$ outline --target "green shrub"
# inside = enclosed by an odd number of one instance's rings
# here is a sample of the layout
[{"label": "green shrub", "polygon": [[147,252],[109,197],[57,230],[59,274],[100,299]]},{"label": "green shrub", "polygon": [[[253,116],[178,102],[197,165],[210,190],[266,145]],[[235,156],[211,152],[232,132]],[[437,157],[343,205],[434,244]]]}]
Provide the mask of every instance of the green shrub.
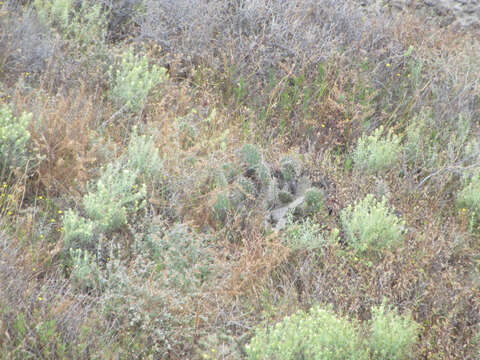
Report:
[{"label": "green shrub", "polygon": [[232,209],[233,207],[231,201],[228,196],[224,193],[219,193],[221,194],[218,194],[215,202],[213,205],[213,211],[215,216],[217,220],[221,222],[225,222],[226,219],[228,214]]},{"label": "green shrub", "polygon": [[83,202],[86,212],[89,218],[95,221],[97,228],[102,232],[109,232],[117,230],[127,224],[127,214],[135,214],[144,204],[142,201],[146,195],[145,185],[136,185],[138,172],[127,169],[123,169],[119,163],[114,163],[107,166],[101,176],[88,194],[84,197]]},{"label": "green shrub", "polygon": [[369,136],[362,136],[359,140],[356,148],[353,154],[353,160],[356,167],[367,172],[372,173],[382,172],[390,169],[398,162],[401,151],[400,138],[391,131],[387,134],[385,138],[381,139],[382,134],[384,130],[382,125]]},{"label": "green shrub", "polygon": [[73,9],[73,0],[34,0],[33,5],[36,10],[38,15],[41,20],[48,24],[59,28],[63,31],[67,30],[70,25],[71,21],[71,13]]},{"label": "green shrub", "polygon": [[255,195],[256,193],[256,187],[252,180],[243,176],[241,176],[237,179],[237,183],[238,187],[245,197],[251,197]]},{"label": "green shrub", "polygon": [[202,238],[185,226],[179,225],[174,225],[166,234],[161,241],[161,262],[162,268],[166,268],[168,275],[168,281],[169,285],[185,290],[191,289],[207,279],[210,271],[210,257]]},{"label": "green shrub", "polygon": [[196,127],[190,122],[190,118],[188,116],[180,119],[177,126],[178,130],[178,135],[180,144],[183,150],[186,150],[190,148],[195,145],[196,140],[198,136],[198,131]]},{"label": "green shrub", "polygon": [[320,211],[323,207],[324,201],[324,193],[319,189],[313,187],[309,189],[305,192],[304,197],[305,205],[307,212],[311,212],[311,213]]},{"label": "green shrub", "polygon": [[140,56],[134,55],[131,48],[123,56],[120,65],[115,71],[113,67],[110,68],[111,88],[109,95],[113,103],[119,108],[124,108],[129,111],[136,112],[140,111],[144,106],[148,96],[152,89],[167,78],[166,69],[155,65],[149,67],[149,59],[145,56]]},{"label": "green shrub", "polygon": [[64,237],[64,249],[79,248],[90,248],[93,244],[95,224],[90,219],[85,219],[79,216],[72,210],[69,210],[65,212],[63,219]]},{"label": "green shrub", "polygon": [[416,341],[419,333],[419,326],[409,315],[405,316],[398,315],[397,312],[387,306],[384,302],[381,306],[372,308],[372,319],[370,323],[370,349],[374,359],[379,360],[403,360],[409,358],[413,358],[412,353],[412,348]]},{"label": "green shrub", "polygon": [[153,179],[158,177],[161,175],[161,171],[163,167],[163,163],[160,157],[159,152],[155,145],[153,137],[144,135],[139,135],[135,127],[132,132],[128,146],[128,153],[127,166],[130,170],[139,172],[138,174],[149,179]]},{"label": "green shrub", "polygon": [[291,157],[285,157],[281,160],[280,165],[280,169],[282,173],[283,177],[286,181],[290,181],[295,179],[299,177],[301,172],[301,165],[299,161]]},{"label": "green shrub", "polygon": [[12,110],[8,105],[0,105],[0,179],[7,177],[14,168],[25,166],[28,159],[27,146],[30,139],[30,134],[28,130],[28,127],[32,117],[32,114],[23,113],[19,118],[14,117]]},{"label": "green shrub", "polygon": [[271,329],[259,329],[246,348],[248,359],[296,360],[300,359],[319,360],[348,360],[368,359],[368,355],[364,348],[356,325],[345,318],[339,317],[330,309],[323,309],[319,307],[313,307],[309,313],[300,311],[284,319]]},{"label": "green shrub", "polygon": [[261,161],[261,153],[259,149],[254,145],[250,144],[244,144],[240,151],[242,160],[246,165],[248,169],[251,169],[256,170],[259,165],[260,165]]},{"label": "green shrub", "polygon": [[100,272],[94,258],[87,250],[77,249],[70,249],[70,256],[73,264],[70,278],[74,287],[80,291],[90,291],[99,289],[100,285]]},{"label": "green shrub", "polygon": [[354,208],[350,205],[341,211],[340,217],[347,241],[355,250],[361,253],[378,253],[385,249],[393,249],[403,241],[403,233],[404,223],[388,208],[385,197],[382,201],[378,201],[369,193],[363,200],[356,202]]},{"label": "green shrub", "polygon": [[457,195],[457,205],[461,208],[469,211],[473,227],[477,223],[480,218],[480,171],[476,171],[470,176],[465,176],[464,185]]},{"label": "green shrub", "polygon": [[262,186],[269,186],[272,179],[272,176],[271,171],[268,165],[263,162],[261,163],[260,163],[256,171],[258,180],[261,182]]},{"label": "green shrub", "polygon": [[239,170],[237,166],[234,165],[236,164],[230,163],[226,163],[222,165],[222,181],[217,183],[225,184],[221,186],[226,186],[226,185],[234,180],[239,174]]},{"label": "green shrub", "polygon": [[34,0],[33,5],[36,10],[39,17],[44,23],[57,29],[65,38],[75,40],[81,45],[87,45],[101,42],[105,39],[107,25],[106,16],[99,2],[83,1],[75,4],[73,0]]},{"label": "green shrub", "polygon": [[320,249],[326,245],[327,241],[322,233],[320,225],[308,218],[299,223],[294,223],[291,214],[288,219],[288,225],[285,232],[285,242],[288,247],[293,250],[307,250]]},{"label": "green shrub", "polygon": [[293,200],[293,195],[288,191],[284,190],[280,190],[278,193],[278,197],[280,201],[282,204],[286,204],[292,202]]}]

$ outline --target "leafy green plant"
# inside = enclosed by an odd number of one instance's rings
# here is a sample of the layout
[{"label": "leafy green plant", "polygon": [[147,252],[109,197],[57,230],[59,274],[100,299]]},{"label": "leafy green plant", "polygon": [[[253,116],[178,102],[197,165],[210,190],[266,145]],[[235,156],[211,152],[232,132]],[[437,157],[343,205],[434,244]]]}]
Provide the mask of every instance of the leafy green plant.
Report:
[{"label": "leafy green plant", "polygon": [[27,146],[30,139],[30,135],[28,128],[30,122],[32,118],[32,114],[23,113],[19,118],[15,117],[11,109],[8,105],[0,105],[0,179],[7,177],[11,171],[15,168],[24,166],[27,162],[28,158]]},{"label": "leafy green plant", "polygon": [[317,212],[323,208],[323,205],[325,200],[324,197],[324,193],[319,189],[314,187],[307,189],[307,190],[304,195],[304,199],[306,210],[310,213]]},{"label": "leafy green plant", "polygon": [[288,223],[285,233],[284,239],[288,247],[293,250],[307,250],[320,249],[326,245],[329,239],[325,239],[324,235],[319,224],[308,218],[299,223],[295,223],[292,216],[289,214]]},{"label": "leafy green plant", "polygon": [[203,242],[204,239],[186,227],[179,224],[173,227],[166,233],[161,242],[161,266],[167,270],[168,274],[168,281],[169,285],[185,290],[191,289],[207,279],[210,271],[210,257],[206,246]]},{"label": "leafy green plant", "polygon": [[107,23],[105,14],[100,3],[88,1],[83,1],[75,4],[73,0],[34,0],[33,5],[36,10],[39,17],[44,23],[57,29],[65,38],[77,41],[81,45],[88,45],[103,41],[106,34],[106,27]]},{"label": "leafy green plant", "polygon": [[371,353],[376,360],[404,360],[412,357],[412,348],[416,341],[419,333],[419,326],[416,322],[412,320],[410,315],[401,316],[393,309],[388,306],[384,302],[379,306],[372,307],[372,319],[370,322],[370,335],[369,342]]},{"label": "leafy green plant", "polygon": [[102,232],[109,232],[117,230],[127,224],[127,215],[135,213],[144,206],[143,200],[146,195],[146,190],[145,185],[137,185],[138,172],[126,168],[122,168],[122,163],[114,163],[108,165],[104,170],[100,178],[90,190],[83,200],[83,204],[86,212],[89,218],[95,221],[97,228]]},{"label": "leafy green plant", "polygon": [[457,206],[462,209],[468,210],[471,218],[471,225],[475,226],[480,218],[480,171],[476,171],[469,176],[465,176],[463,188],[458,192],[456,202],[457,200]]},{"label": "leafy green plant", "polygon": [[368,353],[363,347],[362,341],[356,324],[345,318],[337,316],[332,309],[325,309],[315,306],[307,313],[301,310],[278,323],[271,329],[259,329],[246,348],[248,359],[254,360],[259,359],[294,360],[300,359],[323,360],[340,360],[348,359],[353,360],[368,359]]},{"label": "leafy green plant", "polygon": [[139,135],[135,126],[131,134],[129,144],[128,143],[127,167],[133,171],[138,171],[138,174],[149,179],[153,179],[160,176],[163,167],[163,163],[158,150],[155,146],[153,137],[145,135]]},{"label": "leafy green plant", "polygon": [[89,291],[99,289],[100,285],[100,272],[94,258],[87,250],[75,249],[70,248],[70,255],[72,262],[72,270],[70,276],[73,286],[80,291]]},{"label": "leafy green plant", "polygon": [[95,223],[89,219],[86,219],[77,215],[73,210],[69,210],[65,212],[63,219],[64,237],[64,246],[66,249],[77,248],[90,248],[93,244],[94,237]]},{"label": "leafy green plant", "polygon": [[346,239],[349,245],[358,252],[365,253],[379,254],[382,250],[387,249],[392,250],[403,241],[403,231],[405,223],[396,216],[391,209],[388,208],[386,199],[384,198],[380,201],[376,200],[373,195],[369,194],[363,200],[356,202],[354,206],[350,205],[341,211],[340,217]]},{"label": "leafy green plant", "polygon": [[299,161],[291,157],[288,156],[283,158],[280,162],[280,169],[284,179],[287,181],[289,181],[293,180],[299,176],[300,176],[301,170],[301,165]]},{"label": "leafy green plant", "polygon": [[129,111],[136,112],[140,111],[144,106],[150,92],[160,83],[166,80],[167,76],[165,68],[155,65],[149,66],[149,59],[145,56],[134,55],[132,49],[129,49],[122,57],[120,65],[116,70],[112,66],[109,71],[111,82],[111,88],[109,94],[111,101],[120,109],[124,108]]},{"label": "leafy green plant", "polygon": [[246,164],[248,169],[256,169],[259,165],[261,161],[261,153],[259,149],[254,145],[250,144],[244,144],[240,151],[242,160]]},{"label": "leafy green plant", "polygon": [[228,214],[232,209],[233,207],[231,201],[226,193],[219,193],[217,196],[215,203],[213,205],[213,212],[215,216],[218,221],[223,222],[226,220]]},{"label": "leafy green plant", "polygon": [[398,162],[401,151],[400,138],[391,131],[389,131],[385,138],[381,138],[384,131],[383,126],[380,126],[371,136],[362,136],[359,140],[356,148],[353,154],[353,160],[356,167],[367,172],[372,173],[382,172],[391,169]]}]

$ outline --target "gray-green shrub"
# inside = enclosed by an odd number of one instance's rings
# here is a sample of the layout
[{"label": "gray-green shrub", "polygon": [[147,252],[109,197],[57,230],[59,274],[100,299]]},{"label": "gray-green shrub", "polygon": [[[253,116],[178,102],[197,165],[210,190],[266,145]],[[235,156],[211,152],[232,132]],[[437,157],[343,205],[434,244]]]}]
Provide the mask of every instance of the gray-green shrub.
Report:
[{"label": "gray-green shrub", "polygon": [[291,215],[290,214],[284,236],[284,241],[289,248],[293,250],[310,250],[323,248],[328,242],[323,233],[319,224],[315,223],[312,219],[307,218],[299,223],[294,223]]},{"label": "gray-green shrub", "polygon": [[232,210],[233,206],[231,201],[226,193],[219,193],[217,196],[215,203],[213,205],[212,209],[217,221],[223,222],[226,220],[228,213]]},{"label": "gray-green shrub", "polygon": [[322,209],[322,208],[324,204],[324,193],[319,189],[314,187],[307,189],[307,190],[304,195],[304,199],[305,205],[307,212],[316,212]]},{"label": "gray-green shrub", "polygon": [[75,40],[81,45],[97,44],[102,42],[106,35],[106,28],[107,22],[105,13],[102,9],[102,5],[98,2],[82,1],[77,4],[72,0],[34,0],[33,5],[40,19],[46,24],[57,29],[65,38]]},{"label": "gray-green shrub", "polygon": [[350,205],[341,211],[340,217],[347,243],[359,253],[366,253],[379,254],[382,250],[387,249],[392,250],[403,241],[404,221],[400,220],[387,205],[387,201],[384,197],[380,202],[376,200],[373,195],[369,194],[363,200],[355,202],[354,206]]},{"label": "gray-green shrub", "polygon": [[83,204],[86,212],[89,218],[95,221],[97,228],[102,232],[109,232],[117,230],[127,224],[127,215],[135,213],[144,206],[143,200],[146,195],[146,190],[145,185],[137,185],[138,172],[127,168],[123,168],[121,163],[114,163],[108,165],[103,171],[101,176],[94,185],[90,187],[90,190],[83,200]]},{"label": "gray-green shrub", "polygon": [[261,153],[259,149],[255,145],[249,144],[244,144],[240,151],[242,160],[246,165],[248,169],[258,169],[256,168],[260,165],[261,159]]},{"label": "gray-green shrub", "polygon": [[325,309],[315,306],[308,313],[301,310],[277,323],[272,329],[259,329],[245,349],[249,360],[265,359],[288,360],[308,359],[313,360],[359,360],[368,359],[368,354],[364,347],[356,324],[345,318],[337,316],[332,309]]},{"label": "gray-green shrub", "polygon": [[89,248],[94,245],[93,243],[94,237],[95,223],[89,219],[86,219],[80,216],[72,210],[67,210],[63,216],[64,240],[64,246],[66,249],[77,248]]},{"label": "gray-green shrub", "polygon": [[77,249],[70,249],[70,255],[72,262],[72,270],[70,276],[73,286],[78,290],[82,291],[97,290],[100,286],[100,272],[94,258],[87,250]]},{"label": "gray-green shrub", "polygon": [[283,158],[280,162],[280,169],[284,179],[287,181],[289,181],[293,180],[299,176],[300,176],[301,170],[301,165],[299,161],[291,157],[288,156]]},{"label": "gray-green shrub", "polygon": [[11,109],[8,105],[0,105],[0,179],[6,177],[15,168],[24,166],[28,159],[28,153],[27,148],[30,137],[28,129],[29,124],[32,118],[32,114],[23,113],[19,118],[15,117]]},{"label": "gray-green shrub", "polygon": [[469,176],[465,176],[463,188],[458,192],[456,200],[459,208],[465,209],[465,211],[469,210],[468,211],[472,221],[472,225],[476,224],[480,218],[480,171],[476,171]]},{"label": "gray-green shrub", "polygon": [[372,135],[366,136],[362,136],[359,140],[356,148],[353,154],[353,160],[356,168],[371,173],[383,172],[390,169],[395,166],[399,159],[401,152],[400,137],[395,134],[390,130],[384,138],[381,137],[384,131],[383,126],[381,126],[374,131]]},{"label": "gray-green shrub", "polygon": [[147,56],[134,55],[133,50],[131,48],[123,54],[120,65],[115,69],[111,67],[109,73],[111,81],[111,88],[109,94],[111,101],[120,109],[124,108],[129,111],[137,112],[143,109],[149,94],[158,84],[166,80],[167,76],[165,68],[155,65],[149,66],[149,60]]},{"label": "gray-green shrub", "polygon": [[375,360],[404,360],[409,358],[413,358],[412,353],[412,349],[417,339],[419,332],[419,325],[412,319],[410,315],[400,315],[393,309],[387,306],[385,302],[378,306],[372,307],[372,318],[370,322],[370,335],[369,342],[371,354]]},{"label": "gray-green shrub", "polygon": [[136,128],[134,128],[131,134],[128,146],[127,163],[127,167],[133,171],[138,171],[139,176],[149,179],[153,179],[160,176],[163,167],[163,163],[158,150],[155,146],[154,140],[152,136],[143,135],[139,135]]}]

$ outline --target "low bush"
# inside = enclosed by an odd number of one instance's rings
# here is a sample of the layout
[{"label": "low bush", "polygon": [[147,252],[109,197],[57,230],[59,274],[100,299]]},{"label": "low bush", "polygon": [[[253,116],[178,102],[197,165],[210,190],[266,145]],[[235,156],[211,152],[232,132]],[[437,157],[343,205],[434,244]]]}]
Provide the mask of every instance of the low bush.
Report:
[{"label": "low bush", "polygon": [[95,223],[89,219],[86,219],[80,216],[72,210],[69,210],[65,212],[63,219],[64,237],[63,236],[65,249],[86,248],[90,248],[95,245],[93,244],[94,237]]},{"label": "low bush", "polygon": [[6,178],[11,172],[15,168],[21,167],[26,165],[28,158],[28,150],[27,148],[30,137],[28,129],[29,124],[32,118],[32,114],[23,113],[19,118],[15,117],[11,109],[8,105],[0,105],[0,180]]},{"label": "low bush", "polygon": [[301,172],[301,165],[299,161],[291,157],[286,156],[282,159],[280,163],[280,169],[283,176],[284,180],[289,181],[293,180],[299,177]]},{"label": "low bush", "polygon": [[101,43],[105,39],[107,22],[106,15],[103,10],[101,4],[88,1],[83,1],[77,4],[72,0],[34,0],[33,5],[37,12],[38,16],[43,22],[52,27],[57,29],[65,38],[74,40],[82,46]]},{"label": "low bush", "polygon": [[306,210],[308,213],[312,213],[320,211],[323,207],[325,199],[324,198],[324,193],[320,190],[319,189],[312,187],[314,188],[309,188],[305,193],[304,198]]},{"label": "low bush", "polygon": [[385,249],[392,250],[403,241],[403,231],[405,223],[396,216],[388,207],[385,197],[379,202],[370,193],[363,200],[356,202],[354,206],[350,205],[341,211],[340,217],[347,243],[359,253],[365,253],[378,254]]},{"label": "low bush", "polygon": [[379,360],[404,360],[409,358],[413,358],[412,353],[412,348],[416,341],[419,333],[419,326],[409,315],[403,316],[399,315],[396,311],[387,306],[385,302],[381,305],[372,307],[372,318],[370,324],[370,349],[374,359]]},{"label": "low bush", "polygon": [[388,170],[395,166],[399,159],[401,151],[400,138],[391,131],[387,134],[385,138],[381,138],[384,131],[382,126],[375,130],[373,134],[369,136],[362,136],[359,140],[356,148],[353,154],[353,160],[356,168],[371,173],[376,173]]},{"label": "low bush", "polygon": [[241,157],[243,161],[247,167],[247,169],[255,170],[260,165],[261,159],[261,153],[259,149],[255,145],[249,144],[244,144],[240,151],[241,155]]},{"label": "low bush", "polygon": [[128,146],[127,163],[128,168],[134,171],[138,171],[139,175],[149,180],[153,180],[160,177],[163,164],[158,150],[155,146],[154,140],[152,136],[143,135],[139,135],[135,127],[132,132]]},{"label": "low bush", "polygon": [[288,219],[288,222],[284,238],[286,245],[293,250],[310,250],[321,249],[327,245],[330,239],[325,238],[325,234],[323,233],[319,224],[315,223],[312,219],[308,218],[298,223],[293,222],[291,214]]},{"label": "low bush", "polygon": [[78,249],[74,250],[70,248],[70,256],[72,260],[72,269],[70,277],[72,284],[76,290],[85,292],[89,291],[100,290],[100,273],[94,257],[86,250]]},{"label": "low bush", "polygon": [[137,185],[138,172],[126,168],[122,168],[122,164],[116,163],[107,165],[100,178],[90,189],[89,193],[83,198],[83,204],[88,217],[96,222],[98,230],[102,232],[111,232],[119,229],[127,223],[127,218],[128,214],[135,214],[138,210],[144,206],[143,200],[144,200],[146,193],[145,185]]},{"label": "low bush", "polygon": [[248,359],[265,359],[288,360],[304,359],[319,360],[340,360],[348,359],[353,360],[368,359],[367,351],[363,347],[362,341],[357,326],[345,318],[339,317],[330,309],[323,309],[319,307],[313,307],[309,313],[299,311],[276,324],[274,328],[258,330],[246,348]]},{"label": "low bush", "polygon": [[129,49],[122,57],[120,65],[115,69],[111,67],[109,73],[111,81],[111,87],[109,95],[112,102],[120,109],[124,108],[129,111],[137,112],[143,109],[149,94],[155,86],[164,81],[167,77],[165,68],[155,65],[149,66],[149,59],[145,56],[134,55],[132,49]]},{"label": "low bush", "polygon": [[458,192],[456,201],[458,206],[462,209],[468,210],[471,221],[471,225],[475,226],[480,218],[480,171],[477,171],[469,176],[465,176],[463,188]]}]

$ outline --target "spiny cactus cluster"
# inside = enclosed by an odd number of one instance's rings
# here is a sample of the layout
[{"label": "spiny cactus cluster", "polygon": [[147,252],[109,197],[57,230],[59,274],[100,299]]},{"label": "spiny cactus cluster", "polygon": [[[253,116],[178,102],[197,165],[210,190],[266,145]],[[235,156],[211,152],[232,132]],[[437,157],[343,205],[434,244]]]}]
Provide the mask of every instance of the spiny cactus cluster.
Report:
[{"label": "spiny cactus cluster", "polygon": [[292,156],[287,156],[280,160],[279,168],[275,168],[265,161],[259,148],[251,144],[245,144],[239,151],[238,164],[224,164],[218,174],[215,183],[222,190],[217,193],[212,209],[217,221],[225,222],[229,213],[241,212],[251,206],[252,202],[259,204],[258,206],[270,214],[268,222],[275,224],[286,221],[286,215],[290,209],[301,216],[320,211],[324,202],[324,194],[322,190],[311,186],[312,183],[308,177],[302,176],[302,165],[299,159]]}]

